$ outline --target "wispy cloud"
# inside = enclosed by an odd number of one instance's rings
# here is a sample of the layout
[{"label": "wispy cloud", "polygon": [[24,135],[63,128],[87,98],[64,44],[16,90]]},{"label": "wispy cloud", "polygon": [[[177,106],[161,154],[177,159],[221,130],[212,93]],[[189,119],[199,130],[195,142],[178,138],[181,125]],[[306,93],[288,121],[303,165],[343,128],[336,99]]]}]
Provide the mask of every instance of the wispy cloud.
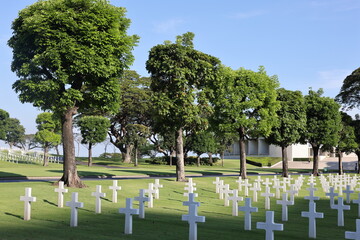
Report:
[{"label": "wispy cloud", "polygon": [[182,25],[185,21],[181,19],[175,18],[173,19],[169,19],[165,21],[158,23],[155,24],[155,31],[161,33],[163,33],[176,32],[177,28]]},{"label": "wispy cloud", "polygon": [[351,70],[343,69],[333,69],[331,70],[320,71],[317,73],[318,77],[318,81],[319,87],[326,89],[340,89],[342,85],[344,79],[352,72]]},{"label": "wispy cloud", "polygon": [[264,15],[267,12],[263,10],[255,10],[253,11],[243,12],[239,12],[235,14],[230,16],[230,18],[237,19],[245,19],[252,18]]}]

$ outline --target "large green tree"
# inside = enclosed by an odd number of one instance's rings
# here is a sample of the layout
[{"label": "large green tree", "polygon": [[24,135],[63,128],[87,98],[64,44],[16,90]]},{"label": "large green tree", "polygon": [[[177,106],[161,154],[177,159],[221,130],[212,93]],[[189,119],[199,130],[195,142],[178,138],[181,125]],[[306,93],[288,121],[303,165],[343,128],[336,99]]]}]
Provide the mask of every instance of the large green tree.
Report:
[{"label": "large green tree", "polygon": [[354,150],[355,154],[356,154],[358,159],[357,166],[357,173],[360,174],[360,115],[358,114],[355,115],[355,120],[352,121],[351,125],[354,129],[355,139],[356,144],[357,142],[357,146]]},{"label": "large green tree", "polygon": [[322,146],[336,146],[339,140],[339,132],[341,124],[341,116],[339,111],[340,105],[331,98],[322,96],[323,90],[321,89],[317,91],[309,90],[309,94],[305,96],[306,114],[307,119],[305,131],[302,137],[302,142],[307,142],[312,146],[313,154],[313,169],[312,174],[316,176],[320,173],[318,172],[319,156],[319,152]]},{"label": "large green tree", "polygon": [[189,147],[191,151],[197,154],[197,166],[200,166],[200,156],[206,152],[209,156],[209,162],[212,166],[212,154],[217,152],[217,145],[215,141],[215,137],[214,132],[209,131],[209,129],[201,131],[198,132],[194,132],[188,140],[187,138],[187,142],[189,142]]},{"label": "large green tree", "polygon": [[61,136],[59,133],[60,128],[59,125],[59,120],[54,117],[53,113],[48,112],[44,112],[39,114],[36,119],[37,127],[38,131],[35,135],[35,140],[39,143],[40,143],[44,151],[43,164],[43,166],[48,166],[48,152],[50,148],[55,146],[59,144],[61,141]]},{"label": "large green tree", "polygon": [[220,130],[224,132],[236,132],[238,135],[240,150],[240,176],[247,179],[246,166],[246,155],[245,142],[249,136],[253,137],[262,136],[267,137],[270,133],[272,128],[277,121],[277,117],[276,112],[280,106],[276,98],[277,95],[276,90],[279,84],[276,76],[268,76],[264,67],[260,67],[258,72],[256,72],[242,68],[236,70],[226,67],[222,69],[221,77],[214,81],[212,86],[213,90],[213,103],[215,111],[214,118],[214,123],[218,125]]},{"label": "large green tree", "polygon": [[194,49],[193,42],[194,34],[189,32],[177,37],[176,43],[167,42],[155,46],[150,50],[149,57],[146,63],[146,68],[151,75],[151,89],[153,93],[152,101],[154,109],[153,120],[160,125],[164,125],[166,129],[176,133],[176,152],[177,160],[176,171],[177,181],[185,181],[183,131],[189,127],[206,128],[208,124],[208,119],[203,115],[211,110],[208,100],[205,93],[208,82],[213,81],[217,76],[220,61],[214,57]]},{"label": "large green tree", "polygon": [[280,103],[280,107],[276,113],[278,117],[278,123],[272,129],[271,134],[267,137],[267,141],[270,143],[281,147],[282,153],[282,177],[288,177],[288,168],[287,147],[291,145],[299,142],[302,135],[305,130],[306,122],[306,117],[304,97],[300,91],[292,91],[281,88],[277,90],[277,99]]},{"label": "large green tree", "polygon": [[0,109],[0,140],[5,140],[6,138],[7,119],[9,118],[9,113],[7,111]]},{"label": "large green tree", "polygon": [[5,141],[10,147],[11,148],[16,145],[20,145],[21,141],[22,142],[25,135],[25,129],[21,124],[19,120],[15,118],[8,118],[6,121],[6,134]]},{"label": "large green tree", "polygon": [[105,0],[48,0],[37,2],[20,11],[12,26],[13,34],[8,43],[13,50],[12,70],[18,75],[19,79],[13,85],[13,89],[18,93],[21,102],[29,102],[43,110],[50,110],[61,117],[62,125],[62,135],[64,156],[63,175],[61,179],[67,186],[76,187],[83,187],[84,185],[78,176],[76,167],[73,130],[73,116],[82,110],[95,109],[102,112],[114,111],[118,108],[119,88],[117,79],[121,76],[123,70],[129,66],[133,60],[132,50],[137,41],[137,36],[128,36],[126,32],[130,24],[130,20],[125,17],[125,9],[121,7],[115,7]]},{"label": "large green tree", "polygon": [[81,143],[89,145],[88,146],[88,166],[92,166],[92,147],[98,143],[102,142],[106,139],[108,130],[110,126],[110,122],[107,118],[100,116],[82,116],[77,123],[78,127],[79,126],[82,138]]},{"label": "large green tree", "polygon": [[151,91],[149,87],[150,83],[149,78],[141,77],[136,71],[126,70],[121,78],[119,79],[121,92],[119,101],[122,103],[115,114],[111,116],[110,137],[110,141],[121,151],[123,162],[130,163],[132,151],[134,147],[128,140],[127,136],[128,136],[127,126],[130,124],[139,124],[145,127],[149,125],[151,103],[150,99],[151,95]]}]

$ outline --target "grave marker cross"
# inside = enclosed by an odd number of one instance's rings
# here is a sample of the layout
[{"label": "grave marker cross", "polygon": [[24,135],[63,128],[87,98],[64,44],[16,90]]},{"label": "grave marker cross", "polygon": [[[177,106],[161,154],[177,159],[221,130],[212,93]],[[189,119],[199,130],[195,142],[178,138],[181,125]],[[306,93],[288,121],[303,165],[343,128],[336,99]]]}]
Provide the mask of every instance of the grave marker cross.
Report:
[{"label": "grave marker cross", "polygon": [[203,216],[198,216],[197,213],[197,207],[201,206],[200,205],[200,203],[194,201],[195,195],[194,193],[189,193],[189,201],[182,202],[184,206],[188,206],[188,215],[182,215],[182,221],[188,221],[189,225],[189,240],[196,240],[197,238],[197,222],[205,222],[205,217]]},{"label": "grave marker cross", "polygon": [[358,217],[360,217],[360,193],[358,193],[358,199],[354,199],[352,202],[356,204],[358,204]]},{"label": "grave marker cross", "polygon": [[159,188],[163,188],[163,186],[164,185],[160,184],[160,180],[159,179],[155,179],[155,182],[153,186],[155,190],[156,189],[157,191],[155,193],[155,199],[159,199]]},{"label": "grave marker cross", "polygon": [[101,185],[96,185],[96,192],[92,192],[91,196],[95,196],[95,212],[97,213],[101,213],[101,197],[105,197],[106,195],[106,194],[101,192]]},{"label": "grave marker cross", "polygon": [[335,201],[334,203],[334,197],[339,195],[337,194],[339,193],[335,193],[334,191],[334,187],[330,187],[329,191],[331,192],[325,193],[325,195],[330,197],[330,208],[333,204],[334,206]]},{"label": "grave marker cross", "polygon": [[244,229],[247,230],[251,230],[251,213],[254,212],[258,212],[258,208],[256,207],[252,207],[251,204],[251,198],[245,198],[245,206],[240,206],[239,205],[238,210],[243,211],[245,212]]},{"label": "grave marker cross", "polygon": [[287,193],[283,193],[282,196],[282,200],[278,200],[276,201],[278,205],[279,204],[282,205],[282,221],[288,221],[288,207],[286,206],[290,205],[294,205],[294,201],[288,200],[287,201],[288,196]]},{"label": "grave marker cross", "polygon": [[273,240],[274,238],[274,232],[275,230],[279,231],[283,231],[283,224],[278,224],[274,222],[274,211],[266,211],[266,222],[257,222],[257,229],[263,229],[266,231],[266,235],[265,239],[268,240]]},{"label": "grave marker cross", "polygon": [[121,190],[121,186],[118,186],[118,180],[113,180],[113,185],[108,187],[110,188],[108,189],[112,190],[112,201],[113,203],[117,203],[118,196],[117,195],[117,191],[120,190]]},{"label": "grave marker cross", "polygon": [[348,205],[351,201],[350,194],[355,192],[351,190],[351,186],[349,185],[348,185],[346,186],[346,190],[342,190],[344,191],[342,192],[346,194],[346,203],[348,203]]},{"label": "grave marker cross", "polygon": [[356,219],[356,232],[352,232],[348,231],[345,232],[345,239],[349,239],[360,240],[360,219]]},{"label": "grave marker cross", "polygon": [[133,199],[131,198],[127,198],[126,201],[126,206],[125,208],[121,208],[119,209],[119,213],[124,213],[125,215],[125,226],[124,233],[127,234],[132,234],[132,230],[133,220],[132,222],[133,218],[132,215],[138,215],[139,213],[139,209],[133,209],[132,207],[132,203]]},{"label": "grave marker cross", "polygon": [[238,216],[238,201],[243,201],[243,197],[239,197],[238,195],[238,191],[239,190],[235,189],[232,191],[233,195],[234,196],[230,196],[229,195],[228,200],[232,201],[232,216]]},{"label": "grave marker cross", "polygon": [[58,188],[55,188],[54,192],[58,192],[58,207],[61,208],[63,207],[64,197],[64,193],[67,193],[68,191],[69,190],[64,188],[64,183],[63,181],[59,181],[58,184],[59,185]]},{"label": "grave marker cross", "polygon": [[262,195],[261,196],[265,197],[265,209],[270,209],[270,197],[274,197],[276,195],[270,192],[270,187],[265,187],[265,192],[260,194]]},{"label": "grave marker cross", "polygon": [[348,205],[344,205],[343,200],[343,198],[342,197],[338,197],[338,203],[336,206],[334,203],[331,207],[332,209],[336,209],[338,212],[338,226],[344,226],[344,210],[350,210],[350,206]]},{"label": "grave marker cross", "polygon": [[20,196],[20,201],[24,201],[24,218],[22,219],[26,220],[26,221],[31,219],[31,202],[36,202],[36,197],[32,197],[31,194],[32,188],[25,188],[25,196]]},{"label": "grave marker cross", "polygon": [[145,217],[145,213],[144,202],[148,202],[150,200],[148,196],[147,198],[145,195],[145,191],[144,189],[140,189],[139,192],[139,196],[134,198],[135,201],[139,201],[139,218],[140,218],[144,219]]},{"label": "grave marker cross", "polygon": [[71,213],[70,226],[73,227],[77,227],[78,223],[78,208],[82,208],[84,207],[84,203],[80,202],[78,202],[78,194],[77,192],[73,192],[72,195],[72,200],[68,202],[66,202],[66,206],[70,207],[71,209]]},{"label": "grave marker cross", "polygon": [[310,202],[309,205],[309,212],[306,212],[302,211],[301,214],[302,217],[306,217],[309,218],[309,231],[308,229],[309,238],[316,238],[316,218],[324,218],[324,214],[322,213],[316,212],[316,203],[314,202]]}]

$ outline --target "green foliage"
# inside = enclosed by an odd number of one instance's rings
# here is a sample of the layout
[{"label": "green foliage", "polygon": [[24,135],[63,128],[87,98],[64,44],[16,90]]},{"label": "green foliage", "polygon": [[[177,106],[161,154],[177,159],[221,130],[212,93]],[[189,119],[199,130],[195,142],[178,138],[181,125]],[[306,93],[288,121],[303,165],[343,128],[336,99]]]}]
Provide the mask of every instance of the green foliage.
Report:
[{"label": "green foliage", "polygon": [[77,123],[80,129],[82,138],[81,142],[84,144],[88,144],[90,143],[93,145],[97,143],[103,142],[106,139],[108,130],[110,125],[110,121],[106,118],[101,116],[82,116]]},{"label": "green foliage", "polygon": [[360,105],[360,68],[358,68],[352,72],[351,75],[347,76],[344,81],[339,94],[337,95],[336,100],[343,104],[343,105],[349,109],[352,109],[356,107],[358,108]]},{"label": "green foliage", "polygon": [[61,135],[51,131],[47,129],[45,129],[38,131],[35,135],[35,140],[39,143],[43,145],[43,147],[51,147],[60,144],[61,140]]},{"label": "green foliage", "polygon": [[29,102],[42,109],[61,113],[69,107],[77,106],[81,110],[96,107],[103,112],[114,110],[118,105],[118,96],[119,92],[117,79],[122,73],[124,68],[128,67],[133,60],[131,51],[137,41],[137,36],[127,36],[126,31],[131,21],[125,17],[125,8],[111,6],[107,1],[97,0],[49,0],[37,2],[20,11],[12,26],[13,34],[8,43],[13,50],[12,70],[21,78],[12,85],[22,102]]},{"label": "green foliage", "polygon": [[0,109],[0,138],[1,140],[5,140],[6,138],[7,119],[9,118],[9,113],[7,111]]},{"label": "green foliage", "polygon": [[[158,165],[170,165],[170,157],[168,156],[165,156],[161,157],[156,157],[150,158],[144,161],[147,163]],[[211,163],[208,157],[202,157],[204,158],[200,158],[200,165],[211,166],[215,163],[219,161],[219,158],[215,157],[212,158],[213,163]],[[190,157],[185,158],[184,161],[185,165],[189,166],[193,166],[197,164],[197,157],[190,156]],[[172,165],[176,164],[177,159],[178,158],[174,157],[172,159]]]},{"label": "green foliage", "polygon": [[48,148],[50,148],[60,144],[61,140],[61,135],[59,134],[60,122],[55,116],[53,113],[47,112],[46,112],[38,114],[36,120],[38,132],[35,135],[35,141],[41,144],[44,149],[45,154],[47,154]]},{"label": "green foliage", "polygon": [[339,141],[337,146],[337,150],[340,152],[344,152],[348,153],[353,152],[358,148],[358,145],[355,140],[356,140],[354,129],[355,128],[351,126],[352,122],[352,117],[347,114],[343,112],[341,112],[341,128],[339,132]]},{"label": "green foliage", "polygon": [[213,132],[208,131],[204,131],[192,133],[194,134],[188,139],[187,140],[187,145],[189,145],[190,150],[194,152],[199,156],[204,153],[216,153],[217,149],[217,145],[215,141],[215,137]]},{"label": "green foliage", "polygon": [[246,135],[255,136],[268,136],[272,128],[277,121],[276,112],[279,108],[279,104],[276,98],[277,94],[276,89],[279,85],[276,76],[268,76],[263,67],[260,67],[258,72],[256,72],[242,68],[235,70],[226,67],[222,67],[222,77],[217,79],[214,83],[213,88],[213,101],[215,109],[215,122],[219,124],[219,129],[228,132],[238,132],[240,128],[246,128]]},{"label": "green foliage", "polygon": [[315,146],[325,145],[330,146],[336,146],[339,140],[339,133],[341,122],[341,116],[339,110],[340,106],[332,98],[326,97],[322,97],[322,91],[321,89],[316,92],[312,90],[309,90],[309,94],[305,96],[306,112],[307,120],[305,131],[303,136],[306,141],[312,145]]},{"label": "green foliage", "polygon": [[267,141],[272,144],[284,147],[287,147],[300,141],[301,136],[305,130],[306,120],[305,104],[304,99],[300,91],[292,91],[281,88],[277,90],[277,99],[280,103],[280,107],[276,113],[278,117],[278,123],[272,129],[271,134],[267,137]]},{"label": "green foliage", "polygon": [[7,118],[6,123],[6,136],[5,140],[11,147],[14,145],[21,143],[25,135],[25,128],[21,125],[19,120],[15,118]]},{"label": "green foliage", "polygon": [[54,114],[49,112],[45,112],[39,114],[36,119],[37,127],[37,128],[39,131],[44,130],[48,130],[54,132],[59,132],[60,130],[60,120],[56,118]]},{"label": "green foliage", "polygon": [[208,124],[207,116],[212,111],[206,95],[206,85],[216,78],[220,61],[216,58],[196,50],[193,47],[192,40],[194,35],[190,32],[177,38],[177,42],[172,44],[164,44],[155,46],[150,50],[149,57],[146,63],[146,68],[151,75],[151,88],[153,92],[152,102],[154,106],[154,121],[165,127],[167,131],[176,131],[181,128],[206,128]]}]

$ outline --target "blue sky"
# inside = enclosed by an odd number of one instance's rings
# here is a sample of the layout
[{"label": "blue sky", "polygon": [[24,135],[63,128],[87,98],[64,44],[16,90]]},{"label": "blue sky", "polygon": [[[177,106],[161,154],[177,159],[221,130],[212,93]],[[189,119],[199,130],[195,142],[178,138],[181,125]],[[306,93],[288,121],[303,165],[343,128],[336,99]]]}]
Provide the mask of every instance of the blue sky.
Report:
[{"label": "blue sky", "polygon": [[[254,1],[234,0],[131,0],[111,0],[112,4],[127,8],[127,17],[131,19],[132,23],[128,33],[140,35],[140,42],[134,50],[135,62],[131,68],[144,76],[148,75],[145,66],[149,50],[154,46],[161,43],[165,40],[174,40],[175,36],[190,31],[195,33],[195,48],[208,54],[218,57],[222,63],[235,69],[243,67],[257,71],[258,65],[264,65],[269,75],[278,75],[281,87],[292,90],[301,90],[305,95],[310,87],[314,89],[323,88],[326,96],[335,97],[339,90],[345,77],[360,66],[359,62],[360,50],[360,0],[258,0]],[[36,133],[35,118],[40,112],[30,104],[21,104],[11,86],[17,77],[10,69],[12,57],[11,49],[7,45],[7,41],[11,36],[11,22],[17,17],[18,11],[35,2],[34,0],[17,0],[13,1],[2,1],[0,5],[0,108],[9,112],[11,116],[19,119],[26,129],[27,133]]]}]

